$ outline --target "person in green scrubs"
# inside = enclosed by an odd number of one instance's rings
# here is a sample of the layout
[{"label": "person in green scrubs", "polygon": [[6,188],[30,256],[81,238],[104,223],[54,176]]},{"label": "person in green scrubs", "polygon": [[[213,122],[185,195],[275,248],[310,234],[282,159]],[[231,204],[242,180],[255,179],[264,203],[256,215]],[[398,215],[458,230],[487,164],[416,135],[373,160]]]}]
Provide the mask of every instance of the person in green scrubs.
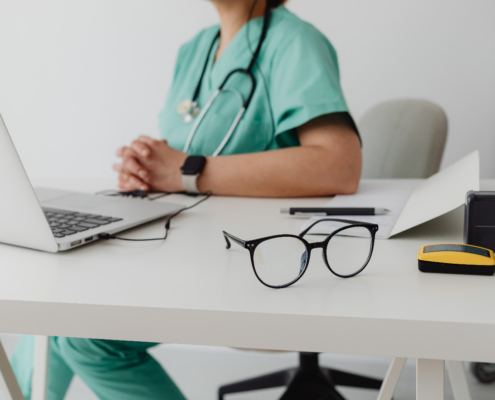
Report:
[{"label": "person in green scrubs", "polygon": [[[123,162],[113,167],[119,174],[119,187],[124,190],[155,190],[184,191],[180,169],[188,155],[206,155],[206,165],[196,183],[200,191],[210,191],[215,195],[273,197],[300,197],[353,193],[357,188],[361,171],[361,149],[360,140],[342,93],[336,52],[328,40],[312,25],[301,20],[283,6],[284,0],[211,0],[219,13],[221,24],[202,31],[180,49],[172,85],[164,108],[159,117],[161,140],[143,136],[117,151]],[[129,400],[158,399],[181,400],[185,397],[163,368],[147,351],[154,343],[59,337],[52,337],[50,351],[48,400],[63,400],[74,373],[78,375],[101,400]],[[266,6],[271,10],[267,34],[253,68],[253,75],[256,83],[252,99],[237,127],[217,157],[212,156],[227,133],[239,109],[238,95],[232,91],[222,93],[205,115],[186,152],[185,144],[196,119],[185,124],[179,111],[184,100],[191,100],[199,81],[198,105],[203,107],[231,70],[248,67],[261,34]],[[12,364],[26,399],[30,400],[34,343],[33,336],[22,336],[12,359]],[[237,73],[228,82],[227,86],[234,89],[245,99],[250,90],[249,78]],[[204,77],[200,79],[204,65]]]}]

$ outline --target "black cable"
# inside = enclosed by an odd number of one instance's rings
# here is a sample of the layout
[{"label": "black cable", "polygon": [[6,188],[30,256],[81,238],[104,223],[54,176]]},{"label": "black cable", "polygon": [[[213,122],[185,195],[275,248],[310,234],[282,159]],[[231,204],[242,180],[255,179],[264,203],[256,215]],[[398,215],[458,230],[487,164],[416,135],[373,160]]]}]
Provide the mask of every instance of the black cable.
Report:
[{"label": "black cable", "polygon": [[[160,194],[162,195],[149,200],[152,201],[171,194],[180,194],[192,197],[206,196],[190,206],[185,207],[170,215],[167,219],[165,225],[165,232],[164,237],[144,239],[133,239],[120,237],[107,233],[101,233],[97,236],[101,239],[109,239],[138,242],[147,241],[151,241],[166,240],[168,236],[168,232],[170,228],[170,224],[172,219],[184,211],[195,207],[210,198],[212,194],[210,191],[202,193],[175,192],[159,191],[152,191],[148,192],[137,190],[134,191],[124,192],[115,191],[111,194],[106,194],[110,196],[117,196],[117,195],[146,198],[148,194]],[[105,194],[104,192],[99,192],[99,194]]]},{"label": "black cable", "polygon": [[[164,191],[144,191],[140,190],[126,191],[110,190],[101,191],[96,193],[96,195],[115,196],[134,197],[143,198],[147,198],[151,201],[164,197],[168,195],[176,194],[185,195],[191,197],[196,197],[206,195],[206,193],[194,193],[183,191],[174,192]],[[159,194],[161,195],[151,198],[147,197],[151,194]]]}]

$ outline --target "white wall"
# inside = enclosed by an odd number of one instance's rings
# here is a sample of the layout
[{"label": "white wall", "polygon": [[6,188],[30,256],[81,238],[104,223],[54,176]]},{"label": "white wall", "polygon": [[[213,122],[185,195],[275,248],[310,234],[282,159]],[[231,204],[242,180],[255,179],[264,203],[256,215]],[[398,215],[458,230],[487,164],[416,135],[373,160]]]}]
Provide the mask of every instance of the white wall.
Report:
[{"label": "white wall", "polygon": [[[141,133],[157,135],[157,115],[163,104],[171,80],[176,53],[180,45],[203,27],[216,22],[217,18],[211,3],[199,0],[0,0],[0,107],[30,174],[35,177],[72,176],[82,177],[113,176],[111,169],[115,149]],[[290,0],[288,7],[317,26],[330,38],[339,52],[344,90],[352,111],[358,120],[371,105],[384,100],[402,97],[424,98],[436,102],[446,110],[451,125],[444,161],[445,166],[478,147],[481,152],[483,177],[495,177],[495,0],[348,0]]]}]

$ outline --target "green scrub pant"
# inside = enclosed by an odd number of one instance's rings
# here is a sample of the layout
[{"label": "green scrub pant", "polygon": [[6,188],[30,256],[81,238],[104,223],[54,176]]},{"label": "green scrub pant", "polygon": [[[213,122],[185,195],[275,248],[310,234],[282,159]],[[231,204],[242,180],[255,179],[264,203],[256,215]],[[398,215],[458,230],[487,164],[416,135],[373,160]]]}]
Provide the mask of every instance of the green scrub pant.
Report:
[{"label": "green scrub pant", "polygon": [[[52,337],[50,343],[48,400],[62,400],[75,373],[84,381],[100,400],[153,400],[157,399],[172,400],[185,400],[184,396],[161,366],[146,350],[157,343],[146,343],[126,341],[118,341],[61,337]],[[11,361],[14,371],[26,400],[31,400],[31,384],[33,368],[34,346],[34,336],[23,335],[20,339]]]}]

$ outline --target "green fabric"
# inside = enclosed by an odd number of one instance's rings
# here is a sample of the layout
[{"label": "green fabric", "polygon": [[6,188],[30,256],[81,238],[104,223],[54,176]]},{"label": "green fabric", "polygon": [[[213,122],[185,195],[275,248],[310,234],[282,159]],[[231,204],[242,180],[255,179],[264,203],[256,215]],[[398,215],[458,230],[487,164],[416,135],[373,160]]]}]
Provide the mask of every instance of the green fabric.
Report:
[{"label": "green fabric", "polygon": [[[338,112],[349,112],[339,82],[340,78],[336,52],[328,40],[315,27],[299,18],[282,6],[273,11],[266,39],[262,47],[254,73],[257,84],[253,98],[236,130],[221,155],[256,152],[300,145],[295,128],[318,116]],[[194,122],[185,125],[176,110],[181,101],[192,98],[211,44],[220,27],[215,26],[204,30],[181,48],[178,56],[173,83],[164,108],[159,117],[159,126],[162,136],[173,147],[182,151]],[[241,29],[215,63],[214,56],[218,47],[218,40],[212,50],[198,100],[200,106],[204,106],[213,93],[220,85],[229,72],[237,68],[246,68],[252,56],[245,35],[249,33],[251,49],[255,49],[261,32],[263,17],[252,20]],[[233,93],[221,93],[205,116],[193,140],[188,154],[212,155],[222,141],[240,107],[240,102]],[[250,88],[248,77],[236,74],[229,80],[227,87],[236,88],[246,99]]]},{"label": "green fabric", "polygon": [[[58,337],[51,337],[50,347],[48,400],[63,400],[74,374],[78,375],[96,395],[100,400],[154,400],[158,399],[171,400],[185,400],[184,396],[161,366],[147,351],[154,343]],[[12,358],[11,363],[26,400],[30,400],[34,350],[34,336],[22,335]]]}]

